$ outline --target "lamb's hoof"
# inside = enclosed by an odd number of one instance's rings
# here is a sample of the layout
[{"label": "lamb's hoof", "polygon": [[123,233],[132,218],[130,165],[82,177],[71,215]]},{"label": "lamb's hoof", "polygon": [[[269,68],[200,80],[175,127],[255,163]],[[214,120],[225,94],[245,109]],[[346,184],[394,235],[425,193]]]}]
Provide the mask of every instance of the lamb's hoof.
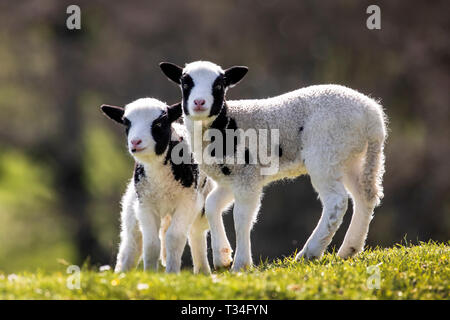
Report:
[{"label": "lamb's hoof", "polygon": [[320,254],[316,254],[312,252],[307,249],[304,249],[298,253],[295,258],[295,261],[299,261],[303,259],[305,261],[310,261],[318,259],[321,255]]},{"label": "lamb's hoof", "polygon": [[220,254],[219,261],[214,261],[215,270],[219,270],[217,271],[223,270],[227,270],[230,268],[233,261],[232,257],[231,256],[232,251],[231,248],[223,248],[220,250]]},{"label": "lamb's hoof", "polygon": [[248,270],[252,265],[252,263],[237,263],[235,260],[235,262],[231,268],[231,271],[234,273],[243,272]]},{"label": "lamb's hoof", "polygon": [[197,270],[194,270],[194,274],[198,274],[209,275],[211,274],[211,271],[209,267],[203,267]]},{"label": "lamb's hoof", "polygon": [[351,246],[347,248],[340,248],[337,254],[340,258],[345,259],[350,258],[354,256],[362,251],[362,249],[358,250],[357,248]]},{"label": "lamb's hoof", "polygon": [[130,267],[123,264],[118,264],[115,266],[114,273],[122,273],[127,272],[131,269]]}]

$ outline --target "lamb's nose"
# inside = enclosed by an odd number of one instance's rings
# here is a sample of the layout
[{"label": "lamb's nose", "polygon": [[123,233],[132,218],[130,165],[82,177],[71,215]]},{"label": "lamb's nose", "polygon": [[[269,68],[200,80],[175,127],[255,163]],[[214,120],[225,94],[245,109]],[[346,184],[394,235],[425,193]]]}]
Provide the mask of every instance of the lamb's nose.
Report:
[{"label": "lamb's nose", "polygon": [[133,145],[131,146],[134,146],[135,147],[142,143],[142,140],[140,139],[134,139],[129,142]]},{"label": "lamb's nose", "polygon": [[205,100],[203,99],[195,99],[194,102],[195,105],[198,106],[203,106],[205,104]]}]

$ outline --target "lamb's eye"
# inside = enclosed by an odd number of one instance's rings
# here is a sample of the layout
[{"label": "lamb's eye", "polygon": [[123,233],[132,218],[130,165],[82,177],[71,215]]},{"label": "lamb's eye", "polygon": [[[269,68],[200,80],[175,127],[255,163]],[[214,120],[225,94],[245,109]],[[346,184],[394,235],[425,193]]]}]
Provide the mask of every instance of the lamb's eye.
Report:
[{"label": "lamb's eye", "polygon": [[215,86],[214,89],[215,90],[221,90],[222,89],[222,85],[220,84],[219,84]]},{"label": "lamb's eye", "polygon": [[188,87],[188,84],[184,83],[186,84],[183,84],[183,89],[188,89],[189,85]]},{"label": "lamb's eye", "polygon": [[156,125],[155,126],[159,128],[161,128],[162,124],[159,122],[154,124]]}]

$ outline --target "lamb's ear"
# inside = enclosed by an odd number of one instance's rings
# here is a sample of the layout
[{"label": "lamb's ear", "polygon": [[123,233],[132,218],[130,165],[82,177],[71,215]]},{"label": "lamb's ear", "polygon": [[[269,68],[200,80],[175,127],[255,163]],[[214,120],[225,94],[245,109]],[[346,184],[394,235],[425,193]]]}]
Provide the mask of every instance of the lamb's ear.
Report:
[{"label": "lamb's ear", "polygon": [[181,78],[183,70],[184,69],[175,64],[167,62],[161,62],[159,65],[162,71],[169,79],[178,84],[182,83],[181,82]]},{"label": "lamb's ear", "polygon": [[243,77],[247,74],[248,70],[248,67],[244,66],[234,66],[225,70],[225,83],[227,87],[232,87],[234,86],[241,81]]},{"label": "lamb's ear", "polygon": [[168,118],[171,123],[179,119],[182,115],[182,106],[181,102],[176,104],[175,104],[168,107],[167,110]]},{"label": "lamb's ear", "polygon": [[101,106],[101,109],[106,116],[111,119],[121,124],[123,124],[123,117],[125,109],[121,107],[116,106],[106,105],[105,104]]}]

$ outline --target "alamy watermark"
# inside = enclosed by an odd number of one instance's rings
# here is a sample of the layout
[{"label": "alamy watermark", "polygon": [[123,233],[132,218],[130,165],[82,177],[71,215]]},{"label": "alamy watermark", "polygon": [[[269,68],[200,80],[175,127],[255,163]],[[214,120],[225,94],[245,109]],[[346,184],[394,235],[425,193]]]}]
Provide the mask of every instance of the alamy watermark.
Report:
[{"label": "alamy watermark", "polygon": [[67,267],[66,272],[66,273],[70,275],[67,277],[66,283],[66,287],[71,290],[81,289],[81,270],[79,266],[75,265],[71,265]]},{"label": "alamy watermark", "polygon": [[81,28],[81,10],[79,6],[77,5],[69,5],[66,10],[66,14],[71,14],[67,17],[66,22],[66,27],[70,30],[80,30]]},{"label": "alamy watermark", "polygon": [[[280,134],[278,129],[226,129],[222,130],[210,128],[204,131],[200,121],[195,121],[193,125],[193,136],[191,137],[192,151],[195,155],[195,159],[196,163],[210,165],[214,164],[225,165],[258,165],[261,175],[273,175],[279,172],[280,144]],[[178,144],[172,150],[170,157],[174,164],[188,164],[192,161],[189,150],[185,150],[187,144]]]},{"label": "alamy watermark", "polygon": [[380,289],[381,280],[381,276],[380,265],[383,263],[378,263],[380,264],[370,266],[366,268],[366,272],[371,275],[367,278],[366,284],[369,289]]},{"label": "alamy watermark", "polygon": [[377,30],[381,29],[381,10],[379,6],[377,5],[371,5],[367,7],[366,12],[366,13],[371,15],[366,19],[366,27],[370,30]]},{"label": "alamy watermark", "polygon": [[[66,13],[70,15],[66,18],[66,25],[69,30],[81,30],[81,8],[77,5],[69,5],[66,9]],[[381,30],[381,8],[377,5],[369,5],[366,10],[366,14],[370,14],[366,21],[366,27],[370,30]]]}]

